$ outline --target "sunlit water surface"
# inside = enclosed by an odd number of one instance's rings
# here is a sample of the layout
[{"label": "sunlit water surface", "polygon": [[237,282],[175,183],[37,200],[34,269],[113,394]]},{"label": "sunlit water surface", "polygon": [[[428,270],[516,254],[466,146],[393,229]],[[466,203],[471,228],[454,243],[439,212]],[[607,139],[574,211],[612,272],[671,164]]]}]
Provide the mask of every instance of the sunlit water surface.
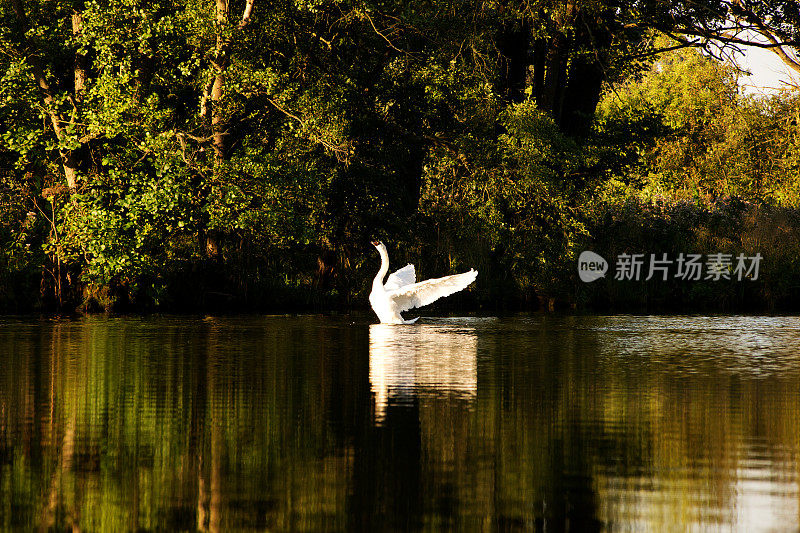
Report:
[{"label": "sunlit water surface", "polygon": [[308,317],[190,318],[92,318],[73,321],[0,318],[0,528],[13,530],[77,528],[86,531],[177,530],[379,531],[383,530],[546,531],[640,530],[645,531],[794,531],[800,522],[798,481],[800,444],[800,317],[568,317],[536,316],[521,318],[424,318],[412,326],[370,325],[368,319]]}]

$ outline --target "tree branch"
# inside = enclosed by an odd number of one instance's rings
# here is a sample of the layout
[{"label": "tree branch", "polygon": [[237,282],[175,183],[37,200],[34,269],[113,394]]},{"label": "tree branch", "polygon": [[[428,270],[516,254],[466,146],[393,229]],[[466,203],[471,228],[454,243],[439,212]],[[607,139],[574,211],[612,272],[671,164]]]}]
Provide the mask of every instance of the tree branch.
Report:
[{"label": "tree branch", "polygon": [[242,17],[237,27],[241,30],[250,22],[255,0],[246,0],[246,3]]},{"label": "tree branch", "polygon": [[369,14],[365,10],[359,12],[363,17],[367,19],[375,33],[385,40],[392,49],[403,54],[409,54],[409,52],[402,50],[393,44],[383,33],[378,30]]},{"label": "tree branch", "polygon": [[292,113],[286,109],[269,97],[265,97],[269,103],[286,116],[300,123],[302,127],[308,129],[308,135],[311,140],[319,144],[334,153],[338,161],[346,163],[350,161],[351,151],[349,147],[345,145],[335,145],[316,135],[308,128],[307,122],[300,117]]}]

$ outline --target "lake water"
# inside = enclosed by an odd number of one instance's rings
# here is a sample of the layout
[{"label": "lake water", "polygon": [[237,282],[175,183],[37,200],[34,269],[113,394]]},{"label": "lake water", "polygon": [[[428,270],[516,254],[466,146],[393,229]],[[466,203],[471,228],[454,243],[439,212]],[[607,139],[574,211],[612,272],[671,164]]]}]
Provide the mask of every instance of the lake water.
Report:
[{"label": "lake water", "polygon": [[288,317],[204,318],[88,318],[74,321],[0,318],[0,529],[79,528],[84,531],[178,530],[376,531],[387,530],[585,531],[604,530],[679,531],[694,530],[795,531],[800,519],[800,317],[752,317],[533,316],[509,318],[424,318],[415,326],[370,325],[370,318]]}]

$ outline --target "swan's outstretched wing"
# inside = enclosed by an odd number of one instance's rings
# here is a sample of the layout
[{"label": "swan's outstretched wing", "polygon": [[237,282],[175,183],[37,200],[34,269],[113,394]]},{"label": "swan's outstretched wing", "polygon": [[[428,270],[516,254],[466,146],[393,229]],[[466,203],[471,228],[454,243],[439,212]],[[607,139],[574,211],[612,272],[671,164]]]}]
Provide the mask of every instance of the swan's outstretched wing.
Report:
[{"label": "swan's outstretched wing", "polygon": [[424,281],[401,287],[388,293],[389,298],[397,305],[400,312],[429,304],[442,297],[447,296],[464,289],[476,279],[478,272],[473,269],[468,272]]},{"label": "swan's outstretched wing", "polygon": [[415,268],[413,264],[409,264],[389,275],[385,284],[384,285],[384,290],[389,291],[394,290],[407,285],[414,284],[416,281],[415,272]]}]

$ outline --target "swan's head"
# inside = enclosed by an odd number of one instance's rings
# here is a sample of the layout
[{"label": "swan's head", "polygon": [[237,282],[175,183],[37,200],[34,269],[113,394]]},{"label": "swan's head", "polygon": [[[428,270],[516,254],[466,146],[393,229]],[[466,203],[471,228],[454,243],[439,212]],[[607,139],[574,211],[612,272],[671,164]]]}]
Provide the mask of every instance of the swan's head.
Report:
[{"label": "swan's head", "polygon": [[372,240],[371,243],[377,250],[380,254],[383,250],[384,252],[386,251],[386,247],[381,241],[377,240]]}]

